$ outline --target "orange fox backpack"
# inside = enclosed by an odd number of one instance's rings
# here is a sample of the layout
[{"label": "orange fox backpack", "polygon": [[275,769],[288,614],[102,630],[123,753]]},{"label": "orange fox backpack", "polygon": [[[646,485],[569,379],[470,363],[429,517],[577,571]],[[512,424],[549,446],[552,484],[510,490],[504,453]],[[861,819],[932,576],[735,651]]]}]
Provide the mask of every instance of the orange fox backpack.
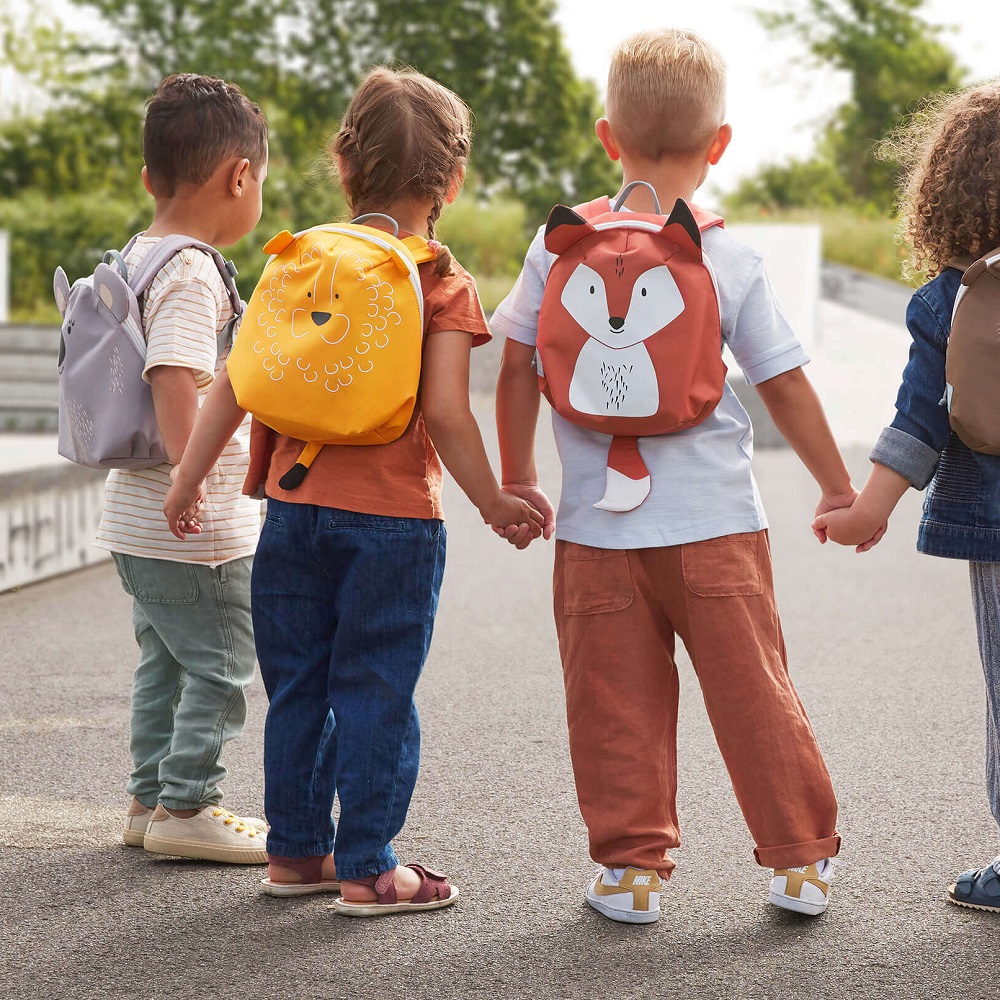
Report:
[{"label": "orange fox backpack", "polygon": [[620,211],[631,190],[642,181],[630,183],[612,207],[605,198],[574,210],[560,204],[550,212],[545,233],[545,249],[556,255],[547,278],[539,314],[536,363],[541,390],[558,413],[575,424],[613,436],[609,449],[606,494],[594,507],[619,513],[637,508],[649,494],[651,478],[639,452],[638,437],[670,433],[697,425],[711,413],[722,397],[725,381],[718,294],[712,269],[701,248],[701,230],[723,223],[721,218],[697,210],[701,219],[679,198],[667,219],[661,215],[654,190],[655,215]]},{"label": "orange fox backpack", "polygon": [[423,299],[417,265],[434,257],[425,239],[415,236],[399,239],[395,220],[393,234],[359,223],[374,216],[364,216],[350,223],[319,226],[299,233],[281,232],[263,246],[270,257],[245,312],[241,328],[226,366],[239,405],[276,432],[307,442],[294,466],[279,482],[284,490],[298,487],[319,450],[326,444],[366,445],[392,442],[404,432],[412,416],[418,390],[423,337]]},{"label": "orange fox backpack", "polygon": [[981,454],[1000,455],[1000,294],[1000,247],[965,268],[954,306],[946,356],[946,400],[952,429],[970,449]]}]

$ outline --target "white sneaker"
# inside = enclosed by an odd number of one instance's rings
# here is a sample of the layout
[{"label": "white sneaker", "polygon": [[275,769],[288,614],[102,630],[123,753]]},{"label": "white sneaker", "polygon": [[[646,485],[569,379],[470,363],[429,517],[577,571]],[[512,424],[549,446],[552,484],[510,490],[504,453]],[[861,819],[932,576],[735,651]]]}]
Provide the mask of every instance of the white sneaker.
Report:
[{"label": "white sneaker", "polygon": [[267,864],[266,829],[253,825],[262,821],[241,818],[217,806],[205,806],[195,816],[186,819],[174,816],[158,804],[149,821],[143,841],[144,850],[165,855],[238,864]]},{"label": "white sneaker", "polygon": [[128,807],[123,826],[123,841],[125,845],[140,847],[144,846],[144,838],[147,827],[154,810],[146,807],[133,797]]},{"label": "white sneaker", "polygon": [[830,885],[834,876],[834,868],[832,859],[828,858],[807,866],[782,869],[775,869],[770,885],[768,901],[778,907],[813,916],[823,913],[828,906]]},{"label": "white sneaker", "polygon": [[587,900],[589,905],[608,918],[616,921],[630,923],[651,923],[657,921],[660,915],[660,895],[663,884],[656,870],[647,870],[628,867],[623,869],[603,867],[587,888]]}]

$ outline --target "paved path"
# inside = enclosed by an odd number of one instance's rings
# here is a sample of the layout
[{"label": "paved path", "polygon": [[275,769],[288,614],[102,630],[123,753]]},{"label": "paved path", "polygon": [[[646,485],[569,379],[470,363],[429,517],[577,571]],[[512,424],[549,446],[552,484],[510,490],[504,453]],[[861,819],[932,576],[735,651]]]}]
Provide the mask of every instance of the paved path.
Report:
[{"label": "paved path", "polygon": [[[767,875],[752,862],[750,843],[713,741],[691,668],[682,666],[679,803],[684,841],[658,924],[643,928],[612,924],[586,907],[581,891],[591,870],[569,769],[559,669],[548,603],[552,547],[539,543],[518,554],[489,534],[453,486],[448,492],[450,556],[433,652],[418,693],[425,735],[422,774],[399,852],[448,871],[463,890],[458,906],[441,914],[373,921],[339,919],[320,898],[276,901],[258,894],[259,870],[163,860],[120,845],[132,647],[128,603],[109,565],[0,596],[0,971],[0,998],[182,998],[210,996],[309,998],[728,998],[947,998],[989,994],[999,968],[996,917],[951,907],[942,899],[947,876],[996,852],[998,837],[982,793],[983,695],[964,565],[917,556],[913,545],[920,498],[906,497],[883,544],[865,557],[816,545],[807,528],[816,493],[790,451],[773,449],[757,456],[758,479],[771,516],[778,594],[794,676],[827,756],[841,801],[842,865],[830,911],[818,920],[800,919],[766,905]],[[245,735],[228,753],[227,805],[251,813],[261,808],[261,734],[266,699],[258,682]],[[550,438],[542,433],[542,465],[546,484],[557,492],[557,466]],[[866,474],[865,449],[852,449],[849,457],[859,479]]]}]

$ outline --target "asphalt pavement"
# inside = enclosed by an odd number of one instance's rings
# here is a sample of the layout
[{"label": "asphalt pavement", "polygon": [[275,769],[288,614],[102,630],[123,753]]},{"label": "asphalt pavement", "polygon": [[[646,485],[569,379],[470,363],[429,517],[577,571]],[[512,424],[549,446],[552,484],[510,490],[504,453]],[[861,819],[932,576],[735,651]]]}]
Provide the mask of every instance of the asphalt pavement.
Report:
[{"label": "asphalt pavement", "polygon": [[[984,700],[965,564],[919,556],[914,548],[920,497],[905,497],[882,544],[865,556],[816,544],[808,528],[817,492],[790,450],[764,450],[754,461],[771,522],[777,589],[793,676],[817,732],[839,794],[843,846],[830,909],[816,920],[779,911],[765,903],[769,873],[757,867],[689,665],[682,663],[679,808],[684,843],[656,925],[612,924],[585,905],[582,891],[592,872],[569,765],[559,666],[550,608],[551,544],[536,543],[520,554],[493,537],[452,484],[446,491],[450,553],[432,653],[418,691],[423,730],[423,764],[409,820],[396,845],[402,856],[448,872],[463,894],[454,908],[420,916],[355,921],[335,915],[324,896],[284,901],[259,894],[260,869],[163,859],[122,845],[130,673],[135,659],[128,602],[109,564],[0,596],[0,998],[351,998],[617,998],[952,998],[996,993],[998,916],[953,907],[943,897],[952,875],[997,853],[999,839],[983,792]],[[226,805],[234,811],[260,815],[262,730],[266,702],[259,680],[251,689],[247,731],[227,749]],[[543,427],[539,449],[544,484],[556,495],[559,468],[550,435]],[[849,448],[851,469],[864,481],[867,448]],[[480,395],[476,413],[489,438],[490,402]]]}]

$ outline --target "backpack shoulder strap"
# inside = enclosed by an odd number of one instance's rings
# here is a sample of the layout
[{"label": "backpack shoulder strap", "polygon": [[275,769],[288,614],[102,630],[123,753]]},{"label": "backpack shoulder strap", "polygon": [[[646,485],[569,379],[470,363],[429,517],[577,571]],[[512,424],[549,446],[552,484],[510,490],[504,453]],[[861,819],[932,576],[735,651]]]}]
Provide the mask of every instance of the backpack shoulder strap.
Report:
[{"label": "backpack shoulder strap", "polygon": [[429,242],[425,238],[415,235],[411,235],[402,239],[403,244],[408,248],[413,256],[415,261],[418,265],[435,259],[436,255],[435,251],[431,249]]},{"label": "backpack shoulder strap", "polygon": [[[179,252],[190,247],[196,248],[211,256],[225,285],[236,317],[242,315],[243,307],[235,281],[236,268],[232,263],[227,261],[217,249],[206,243],[181,234],[173,234],[159,238],[129,277],[129,284],[137,298],[141,297],[160,270]],[[127,247],[131,248],[135,237]]]},{"label": "backpack shoulder strap", "polygon": [[576,206],[574,211],[583,218],[588,220],[611,211],[612,206],[609,197],[605,195],[591,201]]},{"label": "backpack shoulder strap", "polygon": [[689,207],[700,231],[703,232],[712,227],[724,227],[724,218],[708,211],[690,202]]}]

